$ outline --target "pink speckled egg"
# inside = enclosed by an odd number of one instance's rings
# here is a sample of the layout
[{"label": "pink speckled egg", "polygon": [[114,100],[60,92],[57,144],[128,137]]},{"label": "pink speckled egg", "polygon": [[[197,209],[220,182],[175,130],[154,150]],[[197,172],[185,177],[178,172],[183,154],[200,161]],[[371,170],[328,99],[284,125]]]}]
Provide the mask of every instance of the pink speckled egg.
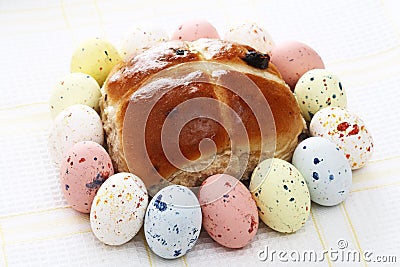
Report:
[{"label": "pink speckled egg", "polygon": [[108,177],[114,174],[114,170],[112,164],[111,159],[106,150],[100,144],[90,141],[83,141],[77,143],[67,151],[61,165],[60,172],[60,176],[62,191],[67,202],[76,210],[85,213],[89,213],[90,211],[93,200],[99,188]]},{"label": "pink speckled egg", "polygon": [[225,247],[234,248],[240,248],[246,246],[256,234],[258,227],[258,213],[256,205],[250,193],[244,185],[237,179],[229,175],[223,174],[219,174],[208,177],[203,183],[199,191],[199,199],[203,215],[203,227],[214,240]]},{"label": "pink speckled egg", "polygon": [[185,22],[179,26],[177,30],[174,31],[171,37],[171,40],[194,41],[198,39],[202,38],[221,39],[217,31],[214,26],[205,20],[197,19],[193,19],[195,20],[190,20]]},{"label": "pink speckled egg", "polygon": [[325,67],[323,62],[321,58],[314,49],[303,43],[295,41],[291,41],[276,46],[272,49],[271,54],[271,62],[277,67],[286,83],[288,84],[293,91],[295,87],[297,82],[302,75],[308,71],[314,69],[324,69]]}]

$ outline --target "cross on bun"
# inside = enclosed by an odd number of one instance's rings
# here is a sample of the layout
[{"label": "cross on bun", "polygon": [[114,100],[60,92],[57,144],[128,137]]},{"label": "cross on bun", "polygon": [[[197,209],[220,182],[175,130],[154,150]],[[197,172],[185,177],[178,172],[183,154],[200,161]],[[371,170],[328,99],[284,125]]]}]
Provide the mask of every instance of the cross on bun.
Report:
[{"label": "cross on bun", "polygon": [[282,78],[277,68],[270,63],[267,55],[262,54],[247,46],[216,39],[200,39],[194,42],[174,41],[166,42],[151,48],[129,60],[116,66],[109,75],[102,89],[102,97],[100,102],[102,119],[107,138],[108,150],[115,168],[118,172],[129,171],[144,179],[147,187],[163,178],[173,183],[189,186],[198,186],[210,175],[226,172],[242,179],[248,179],[254,169],[262,159],[273,157],[289,160],[298,142],[298,138],[305,128],[305,124],[294,96]]}]

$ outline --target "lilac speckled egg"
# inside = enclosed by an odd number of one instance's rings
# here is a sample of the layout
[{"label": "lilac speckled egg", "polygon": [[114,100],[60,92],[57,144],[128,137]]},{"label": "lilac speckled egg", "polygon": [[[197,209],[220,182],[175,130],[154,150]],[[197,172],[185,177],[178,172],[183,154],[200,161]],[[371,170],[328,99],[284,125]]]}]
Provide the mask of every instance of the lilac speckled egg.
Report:
[{"label": "lilac speckled egg", "polygon": [[113,175],[104,182],[98,191],[93,201],[90,213],[90,218],[91,228],[95,236],[102,242],[109,245],[120,245],[125,243],[132,239],[138,232],[143,224],[146,209],[148,202],[148,196],[146,188],[142,180],[138,177],[130,173],[118,173]]},{"label": "lilac speckled egg", "polygon": [[90,211],[93,200],[99,188],[108,177],[114,174],[114,171],[111,159],[106,150],[100,144],[90,141],[83,141],[77,143],[70,149],[67,152],[61,163],[60,172],[60,182],[64,196],[69,204],[76,210],[85,213],[89,213]]},{"label": "lilac speckled egg", "polygon": [[358,169],[366,165],[373,153],[374,148],[372,135],[368,130],[364,122],[355,114],[345,109],[337,107],[329,107],[322,109],[316,113],[310,123],[310,132],[312,136],[318,136],[323,137],[329,140],[342,150],[345,156],[348,160],[352,169],[353,170]]},{"label": "lilac speckled egg", "polygon": [[146,212],[144,226],[145,237],[150,248],[154,253],[163,258],[168,259],[172,259],[180,257],[186,254],[195,244],[200,233],[202,220],[201,210],[200,205],[194,193],[186,187],[178,185],[171,185],[164,188],[157,193],[150,202]]},{"label": "lilac speckled egg", "polygon": [[240,248],[249,244],[257,232],[259,222],[256,204],[247,188],[236,178],[226,174],[218,174],[209,177],[204,181],[199,191],[199,200],[202,206],[203,218],[203,227],[214,240],[225,247],[234,248]]}]

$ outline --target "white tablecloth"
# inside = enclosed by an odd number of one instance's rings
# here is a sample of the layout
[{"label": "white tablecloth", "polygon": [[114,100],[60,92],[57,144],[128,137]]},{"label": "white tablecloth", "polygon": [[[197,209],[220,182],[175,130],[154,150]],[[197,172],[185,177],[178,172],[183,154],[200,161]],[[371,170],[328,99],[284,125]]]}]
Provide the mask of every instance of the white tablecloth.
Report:
[{"label": "white tablecloth", "polygon": [[[220,0],[184,1],[79,1],[46,1],[0,0],[1,69],[0,74],[0,126],[0,266],[213,266],[288,265],[294,260],[286,258],[262,261],[258,259],[259,251],[267,247],[271,250],[287,252],[313,250],[320,255],[326,250],[373,252],[372,257],[353,262],[333,258],[316,263],[305,261],[297,265],[337,266],[342,265],[368,266],[379,265],[368,260],[379,260],[378,256],[396,256],[398,265],[400,261],[400,114],[400,20],[398,14],[400,6],[396,0],[348,1],[344,0],[328,1],[309,0],[303,1],[224,1]],[[197,244],[185,257],[171,261],[163,260],[148,250],[142,230],[131,242],[119,247],[112,247],[101,244],[91,233],[88,217],[71,209],[62,197],[57,170],[52,164],[47,149],[47,141],[51,120],[48,103],[50,93],[55,83],[68,72],[71,54],[75,45],[84,39],[97,36],[106,38],[118,46],[125,35],[136,26],[161,25],[170,33],[180,22],[193,17],[204,18],[213,23],[222,35],[227,26],[242,20],[253,20],[266,27],[277,43],[287,40],[297,40],[307,43],[320,53],[325,62],[326,68],[336,73],[342,80],[348,95],[348,108],[362,117],[373,134],[375,142],[375,152],[369,164],[364,168],[354,172],[352,193],[344,203],[330,208],[313,205],[311,215],[304,228],[293,234],[287,235],[274,232],[261,223],[254,241],[243,249],[233,250],[224,248],[217,244],[203,231]],[[342,250],[337,247],[344,244],[348,246]],[[385,266],[395,266],[394,262]]]}]

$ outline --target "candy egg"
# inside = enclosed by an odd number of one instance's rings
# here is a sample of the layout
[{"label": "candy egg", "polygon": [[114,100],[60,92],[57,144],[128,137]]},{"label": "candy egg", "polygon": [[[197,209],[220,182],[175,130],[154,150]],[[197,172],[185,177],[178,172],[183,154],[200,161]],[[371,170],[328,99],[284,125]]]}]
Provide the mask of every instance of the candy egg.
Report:
[{"label": "candy egg", "polygon": [[179,26],[177,30],[174,31],[171,37],[171,40],[194,41],[198,39],[203,38],[220,39],[219,35],[217,31],[214,26],[209,23],[208,21],[199,19],[190,20],[185,22]]},{"label": "candy egg", "polygon": [[285,82],[289,85],[293,91],[298,80],[303,74],[312,69],[324,69],[325,67],[323,62],[320,56],[312,48],[307,45],[300,42],[292,41],[275,46],[271,53],[271,61],[279,70]]},{"label": "candy egg", "polygon": [[99,188],[108,177],[114,174],[114,170],[112,164],[111,159],[106,150],[100,144],[90,141],[83,141],[76,144],[68,150],[61,164],[60,171],[60,176],[62,191],[67,202],[76,210],[85,213],[89,213],[94,198]]},{"label": "candy egg", "polygon": [[235,26],[231,28],[225,33],[224,40],[235,42],[247,45],[262,53],[271,54],[271,51],[275,44],[272,39],[268,32],[261,27],[255,23],[242,23],[242,24]]},{"label": "candy egg", "polygon": [[310,121],[314,114],[321,109],[330,106],[346,108],[347,104],[347,96],[340,80],[336,75],[324,69],[314,69],[305,73],[297,82],[294,92],[302,114],[306,121]]},{"label": "candy egg", "polygon": [[94,78],[95,78],[99,85],[102,86],[106,78],[111,70],[117,63],[121,61],[121,58],[117,51],[112,44],[107,41],[103,39],[96,38],[92,38],[84,41],[80,43],[73,53],[71,61],[71,72],[80,72],[88,74]]},{"label": "candy egg", "polygon": [[142,180],[138,177],[129,173],[119,173],[111,176],[101,185],[94,199],[91,207],[90,216],[91,229],[96,237],[102,242],[109,245],[120,245],[126,243],[134,237],[140,229],[143,224],[145,214],[148,202],[148,196],[146,188]]},{"label": "candy egg", "polygon": [[310,123],[310,132],[312,136],[320,136],[326,138],[331,141],[342,150],[350,165],[353,170],[358,169],[364,166],[372,155],[374,146],[372,136],[362,120],[356,115],[348,111],[348,110],[337,107],[327,107],[317,112],[314,116]]},{"label": "candy egg", "polygon": [[292,161],[294,166],[298,169],[304,178],[308,186],[310,192],[311,200],[316,203],[326,206],[333,206],[338,204],[345,200],[351,190],[352,178],[352,174],[350,165],[343,153],[333,143],[326,139],[321,137],[310,137],[299,144],[295,150]]},{"label": "candy egg", "polygon": [[87,105],[92,108],[98,112],[100,111],[99,104],[99,100],[101,96],[100,88],[98,84],[94,78],[87,74],[79,73],[69,73],[58,82],[52,92],[50,99],[51,113],[53,118],[58,114],[64,109],[69,106],[76,104],[82,104]]},{"label": "candy egg", "polygon": [[150,248],[154,253],[163,258],[168,259],[172,259],[180,257],[186,254],[195,244],[200,233],[202,218],[200,205],[197,198],[191,190],[183,186],[177,185],[171,185],[164,188],[157,193],[150,202],[146,212],[144,226],[145,237]]},{"label": "candy egg", "polygon": [[104,141],[104,134],[101,119],[95,110],[86,105],[77,104],[68,107],[58,114],[55,119],[49,137],[49,151],[56,165],[59,165],[65,153],[69,149],[75,144],[81,141],[93,141],[103,145]]},{"label": "candy egg", "polygon": [[136,28],[130,34],[126,36],[123,42],[121,49],[121,54],[126,61],[138,54],[151,47],[159,43],[163,42],[168,41],[168,34],[164,30],[156,28],[152,28],[144,30],[145,29]]},{"label": "candy egg", "polygon": [[274,158],[262,161],[255,169],[251,177],[250,188],[251,193],[256,202],[261,220],[267,225],[278,232],[289,233],[295,232],[303,226],[309,217],[310,209],[310,195],[305,180],[297,169],[289,163],[280,159]]},{"label": "candy egg", "polygon": [[256,205],[250,193],[244,185],[237,179],[229,175],[223,174],[219,174],[208,177],[203,183],[199,191],[199,200],[202,206],[203,218],[203,227],[214,240],[225,247],[234,248],[239,248],[247,246],[256,234],[258,227],[258,214]]}]

